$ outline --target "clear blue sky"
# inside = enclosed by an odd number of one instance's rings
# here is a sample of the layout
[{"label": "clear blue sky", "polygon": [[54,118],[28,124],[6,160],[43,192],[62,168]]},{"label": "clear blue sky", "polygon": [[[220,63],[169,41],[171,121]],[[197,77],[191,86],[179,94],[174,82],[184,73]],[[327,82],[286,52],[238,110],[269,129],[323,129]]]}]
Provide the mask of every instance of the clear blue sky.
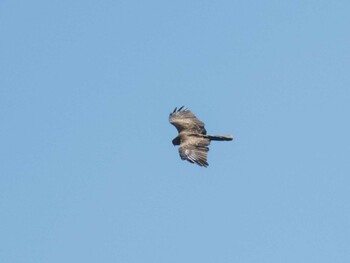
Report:
[{"label": "clear blue sky", "polygon": [[[350,29],[350,1],[132,1],[37,1],[1,0],[0,8],[0,262],[7,263],[118,262],[122,263],[155,262],[247,263],[350,262]],[[209,154],[209,168],[203,168],[180,160],[177,150],[170,142],[176,135],[176,129],[168,123],[168,115],[174,106],[188,106],[206,125],[208,132],[216,134],[233,134],[236,138],[231,142],[213,142]]]}]

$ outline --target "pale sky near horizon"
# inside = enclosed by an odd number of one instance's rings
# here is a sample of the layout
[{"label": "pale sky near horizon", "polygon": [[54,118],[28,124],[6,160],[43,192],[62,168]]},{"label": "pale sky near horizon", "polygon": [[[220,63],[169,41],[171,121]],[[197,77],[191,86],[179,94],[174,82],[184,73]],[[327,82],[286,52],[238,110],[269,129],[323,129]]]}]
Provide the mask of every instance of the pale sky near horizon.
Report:
[{"label": "pale sky near horizon", "polygon": [[[350,262],[350,138],[349,114],[350,110],[350,1],[333,1],[92,1],[16,1],[2,0],[0,7],[0,263],[121,262],[188,262],[293,263],[297,262],[338,263]],[[181,160],[171,141],[178,132],[168,121],[168,115],[174,108],[186,105],[205,123],[209,134],[234,134],[233,142],[212,142],[206,169]]]}]

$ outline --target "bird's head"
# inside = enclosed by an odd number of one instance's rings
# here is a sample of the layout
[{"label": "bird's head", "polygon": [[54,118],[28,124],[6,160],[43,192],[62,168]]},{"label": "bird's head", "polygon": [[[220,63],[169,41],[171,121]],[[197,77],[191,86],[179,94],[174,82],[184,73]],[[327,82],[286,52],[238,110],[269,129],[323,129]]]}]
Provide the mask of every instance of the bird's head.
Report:
[{"label": "bird's head", "polygon": [[180,145],[180,137],[178,136],[176,137],[172,140],[172,144],[175,145],[173,146]]}]

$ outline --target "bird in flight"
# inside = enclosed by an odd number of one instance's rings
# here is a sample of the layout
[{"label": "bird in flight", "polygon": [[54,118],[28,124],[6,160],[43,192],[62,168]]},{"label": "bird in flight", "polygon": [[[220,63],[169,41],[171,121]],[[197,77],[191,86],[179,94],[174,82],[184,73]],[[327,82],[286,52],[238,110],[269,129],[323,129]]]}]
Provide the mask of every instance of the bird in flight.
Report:
[{"label": "bird in flight", "polygon": [[207,156],[209,150],[208,146],[212,140],[217,141],[231,141],[234,137],[230,135],[223,136],[215,135],[207,135],[206,129],[204,127],[204,123],[197,118],[191,111],[187,109],[183,106],[178,109],[177,110],[177,106],[169,116],[169,122],[176,127],[179,134],[172,141],[173,145],[179,145],[179,154],[182,160],[186,160],[191,163],[195,163],[203,167],[208,167]]}]

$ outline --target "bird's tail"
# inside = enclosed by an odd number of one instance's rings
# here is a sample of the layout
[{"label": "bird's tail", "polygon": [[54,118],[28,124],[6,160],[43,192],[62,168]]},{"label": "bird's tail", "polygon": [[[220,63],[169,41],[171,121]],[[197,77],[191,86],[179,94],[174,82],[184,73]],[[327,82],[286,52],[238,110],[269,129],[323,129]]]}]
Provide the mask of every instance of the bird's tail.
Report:
[{"label": "bird's tail", "polygon": [[217,135],[206,135],[207,138],[211,140],[218,141],[230,141],[234,138],[233,137],[232,135],[221,136]]}]

